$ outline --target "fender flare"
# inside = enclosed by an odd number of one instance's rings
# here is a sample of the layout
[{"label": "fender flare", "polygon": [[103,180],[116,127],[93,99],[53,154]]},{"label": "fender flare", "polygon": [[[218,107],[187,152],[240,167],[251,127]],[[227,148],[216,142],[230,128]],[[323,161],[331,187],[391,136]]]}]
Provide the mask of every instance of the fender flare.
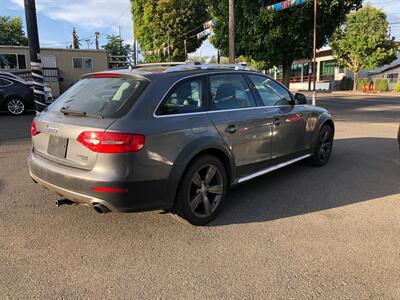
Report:
[{"label": "fender flare", "polygon": [[227,161],[229,161],[229,170],[227,170],[228,176],[228,180],[231,184],[236,176],[235,172],[234,157],[228,146],[218,137],[211,138],[207,136],[195,140],[190,143],[181,151],[176,159],[167,181],[166,198],[167,196],[166,202],[172,206],[175,200],[175,196],[181,180],[183,173],[194,158],[202,153],[209,152],[217,151],[225,156]]},{"label": "fender flare", "polygon": [[316,144],[316,141],[318,138],[319,133],[322,127],[327,123],[331,125],[333,130],[333,134],[335,134],[335,126],[332,118],[330,114],[326,113],[322,113],[324,114],[321,114],[319,119],[314,129],[313,135],[311,143],[311,149],[313,154],[315,150],[314,148]]}]

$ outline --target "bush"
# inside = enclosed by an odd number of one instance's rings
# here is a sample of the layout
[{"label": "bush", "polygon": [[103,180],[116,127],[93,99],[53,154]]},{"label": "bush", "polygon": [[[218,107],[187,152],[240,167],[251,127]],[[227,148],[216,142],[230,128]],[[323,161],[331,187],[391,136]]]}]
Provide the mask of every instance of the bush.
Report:
[{"label": "bush", "polygon": [[400,92],[400,80],[398,80],[394,88],[395,93],[396,92]]},{"label": "bush", "polygon": [[341,91],[348,91],[353,89],[353,82],[352,78],[344,76],[340,82],[339,86]]},{"label": "bush", "polygon": [[387,92],[389,88],[388,81],[389,80],[385,79],[381,78],[382,79],[376,79],[374,84],[375,88],[375,91],[380,92]]},{"label": "bush", "polygon": [[356,87],[357,91],[363,91],[364,86],[367,85],[369,86],[371,82],[371,80],[367,78],[359,78],[356,83]]}]

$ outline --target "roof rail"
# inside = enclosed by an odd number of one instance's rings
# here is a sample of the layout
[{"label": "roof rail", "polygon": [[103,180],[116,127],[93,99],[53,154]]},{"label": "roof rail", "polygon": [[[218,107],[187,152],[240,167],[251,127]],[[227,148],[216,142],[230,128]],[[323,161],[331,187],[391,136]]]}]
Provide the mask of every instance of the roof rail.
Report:
[{"label": "roof rail", "polygon": [[249,71],[254,69],[242,64],[180,64],[182,65],[173,66],[164,71],[164,72],[168,73],[172,72],[188,70],[198,70],[217,69],[226,69],[241,70],[245,70]]},{"label": "roof rail", "polygon": [[133,65],[135,64],[130,64],[129,68],[132,69],[144,68],[151,67],[169,67],[178,66],[186,64],[185,62],[163,62],[159,63],[149,63],[139,64]]}]

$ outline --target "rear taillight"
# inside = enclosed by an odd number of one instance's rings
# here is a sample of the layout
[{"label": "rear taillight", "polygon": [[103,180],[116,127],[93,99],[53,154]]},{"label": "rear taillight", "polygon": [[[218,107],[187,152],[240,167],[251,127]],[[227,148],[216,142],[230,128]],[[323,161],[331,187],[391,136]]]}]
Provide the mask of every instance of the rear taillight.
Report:
[{"label": "rear taillight", "polygon": [[31,135],[32,137],[40,133],[37,129],[36,124],[34,119],[31,124]]},{"label": "rear taillight", "polygon": [[145,138],[143,135],[135,134],[117,133],[109,132],[85,131],[78,136],[77,140],[86,147],[91,150],[98,153],[121,153],[136,152],[142,149],[144,145]]}]

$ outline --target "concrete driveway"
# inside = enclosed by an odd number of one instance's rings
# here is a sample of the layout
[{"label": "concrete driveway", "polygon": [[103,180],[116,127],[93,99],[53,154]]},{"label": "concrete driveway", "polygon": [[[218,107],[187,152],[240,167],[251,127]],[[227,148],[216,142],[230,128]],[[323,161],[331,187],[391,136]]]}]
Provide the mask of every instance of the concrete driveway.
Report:
[{"label": "concrete driveway", "polygon": [[318,98],[318,104],[331,110],[337,120],[336,138],[333,155],[328,165],[322,168],[312,168],[300,163],[277,171],[237,187],[230,191],[225,209],[217,219],[206,227],[193,227],[173,216],[159,212],[99,215],[84,207],[55,207],[54,202],[57,196],[34,184],[28,176],[26,158],[30,149],[29,128],[33,114],[18,118],[0,115],[0,298],[174,298],[181,299],[260,298],[289,299],[312,298],[359,299],[400,299],[400,155],[396,137],[400,114],[400,98],[361,97],[324,95]]}]

